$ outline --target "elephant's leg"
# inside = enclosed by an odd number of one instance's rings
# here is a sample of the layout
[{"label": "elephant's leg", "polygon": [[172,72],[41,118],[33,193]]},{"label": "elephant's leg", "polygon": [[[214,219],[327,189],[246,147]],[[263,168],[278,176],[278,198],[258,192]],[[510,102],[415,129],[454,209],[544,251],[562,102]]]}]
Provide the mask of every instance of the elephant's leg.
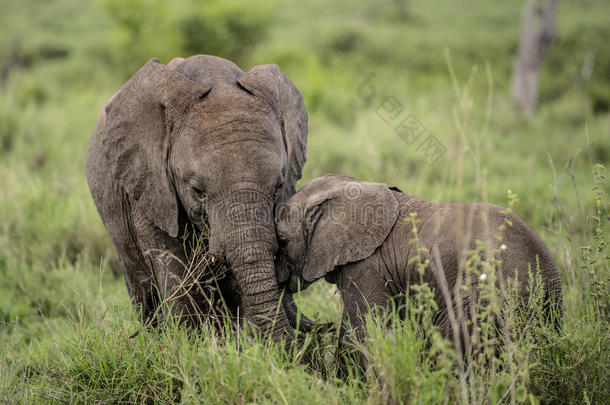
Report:
[{"label": "elephant's leg", "polygon": [[208,269],[202,265],[196,266],[187,257],[186,251],[188,247],[184,245],[180,238],[172,238],[158,228],[143,214],[136,211],[133,213],[134,219],[134,232],[146,266],[152,274],[153,288],[162,310],[170,309],[172,314],[179,316],[180,320],[194,326],[200,324],[210,316],[214,317],[213,310],[213,301],[218,298],[218,294],[213,293],[215,285],[201,282],[208,274]]},{"label": "elephant's leg", "polygon": [[98,193],[93,193],[99,211],[105,225],[108,230],[116,250],[121,268],[124,275],[126,286],[132,302],[139,312],[145,324],[154,323],[153,315],[157,309],[159,301],[154,286],[154,275],[147,263],[140,249],[137,236],[134,230],[131,209],[127,197],[122,188],[108,181],[108,186],[97,189]]},{"label": "elephant's leg", "polygon": [[344,308],[340,327],[336,358],[337,364],[337,373],[338,377],[345,380],[350,377],[349,367],[357,364],[360,370],[351,370],[358,375],[364,375],[366,368],[365,362],[361,352],[361,345],[364,341],[364,335],[363,331],[364,325],[360,317],[352,320],[349,315],[351,311],[347,308],[349,304],[344,304]]},{"label": "elephant's leg", "polygon": [[148,323],[156,309],[158,302],[154,293],[153,284],[154,275],[147,266],[140,250],[133,226],[131,211],[127,195],[123,188],[119,186],[113,177],[111,171],[107,169],[107,165],[103,151],[102,138],[105,131],[105,109],[103,109],[99,117],[87,151],[87,180],[94,202],[102,220],[114,244],[125,280],[127,289],[133,303],[141,315],[144,322]]},{"label": "elephant's leg", "polygon": [[113,241],[124,276],[128,292],[145,325],[156,325],[160,302],[172,302],[175,314],[181,312],[189,317],[204,313],[206,301],[201,294],[197,294],[194,288],[189,289],[179,288],[187,272],[185,268],[186,260],[182,244],[176,239],[171,238],[152,224],[143,214],[136,211],[124,190],[109,178],[103,177],[100,181],[101,186],[94,189],[93,196],[104,223]]},{"label": "elephant's leg", "polygon": [[345,360],[350,359],[352,364],[358,364],[363,373],[367,370],[367,358],[362,353],[366,339],[366,317],[372,311],[379,316],[384,316],[391,307],[391,293],[387,285],[387,280],[382,276],[385,272],[379,270],[377,257],[371,257],[363,261],[346,266],[337,274],[337,285],[341,293],[344,306],[342,321],[340,329],[338,350],[339,356],[339,375],[347,378]]}]

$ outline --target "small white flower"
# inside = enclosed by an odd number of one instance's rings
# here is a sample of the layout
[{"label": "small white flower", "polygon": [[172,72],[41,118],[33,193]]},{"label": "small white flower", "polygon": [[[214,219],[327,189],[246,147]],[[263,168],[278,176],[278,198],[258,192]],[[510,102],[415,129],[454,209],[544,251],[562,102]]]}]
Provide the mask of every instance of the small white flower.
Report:
[{"label": "small white flower", "polygon": [[482,273],[479,278],[480,278],[481,281],[483,281],[487,278],[487,274],[486,273]]},{"label": "small white flower", "polygon": [[504,244],[503,243],[500,247],[500,250],[505,251],[507,248],[508,247]]}]

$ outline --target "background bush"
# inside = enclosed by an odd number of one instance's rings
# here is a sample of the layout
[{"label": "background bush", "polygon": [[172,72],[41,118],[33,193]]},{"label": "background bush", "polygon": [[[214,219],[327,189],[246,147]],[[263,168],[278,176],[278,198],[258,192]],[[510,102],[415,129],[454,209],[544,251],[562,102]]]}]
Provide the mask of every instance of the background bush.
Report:
[{"label": "background bush", "polygon": [[[72,0],[0,0],[0,164],[0,403],[94,402],[329,403],[437,403],[439,399],[472,403],[601,403],[610,396],[608,303],[610,292],[608,205],[610,152],[608,17],[608,1],[560,2],[557,12],[560,38],[550,49],[541,77],[539,112],[530,118],[519,115],[510,101],[510,74],[519,39],[521,2],[503,2],[439,0],[434,2],[408,2],[407,15],[398,15],[397,2],[385,0],[292,1],[99,0],[91,3]],[[302,91],[309,114],[308,159],[301,184],[327,172],[345,173],[365,180],[384,182],[421,197],[454,201],[487,201],[506,206],[508,189],[520,198],[513,210],[530,224],[554,253],[564,285],[564,324],[559,336],[541,327],[520,345],[507,346],[501,355],[462,374],[456,371],[450,344],[424,336],[420,324],[408,320],[387,331],[372,321],[370,346],[371,370],[367,379],[354,377],[336,380],[335,335],[308,335],[310,366],[300,364],[305,352],[285,353],[273,345],[245,336],[223,338],[206,329],[194,335],[170,323],[156,331],[141,331],[129,301],[113,247],[91,200],[84,176],[85,149],[98,113],[108,98],[144,63],[154,56],[164,62],[196,53],[211,53],[230,58],[245,70],[262,63],[277,63]],[[402,117],[412,114],[447,150],[431,165],[416,146],[405,143],[395,132],[397,121],[385,122],[378,107],[389,96],[403,105]],[[339,321],[342,306],[335,289],[321,280],[299,297],[300,306],[309,316],[322,321]],[[368,103],[359,98],[358,87],[372,73],[377,96]],[[503,366],[510,357],[518,367]],[[469,375],[465,386],[460,376]]]}]

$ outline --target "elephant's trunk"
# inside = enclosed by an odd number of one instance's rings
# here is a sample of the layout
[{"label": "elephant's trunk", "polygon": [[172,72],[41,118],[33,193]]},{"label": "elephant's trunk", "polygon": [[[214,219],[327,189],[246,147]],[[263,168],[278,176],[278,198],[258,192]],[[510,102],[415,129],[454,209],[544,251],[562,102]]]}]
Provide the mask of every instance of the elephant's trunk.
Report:
[{"label": "elephant's trunk", "polygon": [[242,313],[245,319],[260,329],[265,335],[270,336],[275,340],[292,340],[294,333],[288,321],[284,308],[280,303],[280,295],[274,265],[274,255],[277,249],[275,230],[272,214],[272,201],[265,194],[251,188],[244,189],[242,184],[242,189],[225,194],[214,207],[214,215],[208,215],[211,230],[210,241],[210,254],[225,257],[232,270],[241,290],[241,301]]},{"label": "elephant's trunk", "polygon": [[284,306],[280,304],[280,297],[272,258],[266,259],[261,258],[254,261],[247,260],[232,267],[239,284],[243,285],[241,301],[244,317],[258,327],[264,334],[272,336],[276,340],[284,339],[291,340],[294,334],[285,312]]}]

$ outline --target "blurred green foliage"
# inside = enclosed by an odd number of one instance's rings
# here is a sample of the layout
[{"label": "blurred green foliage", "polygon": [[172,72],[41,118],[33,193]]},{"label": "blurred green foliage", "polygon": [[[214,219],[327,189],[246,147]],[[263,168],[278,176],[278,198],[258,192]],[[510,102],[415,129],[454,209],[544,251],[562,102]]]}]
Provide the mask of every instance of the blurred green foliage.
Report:
[{"label": "blurred green foliage", "polygon": [[180,39],[177,32],[173,27],[174,22],[167,17],[170,10],[170,3],[166,0],[156,0],[152,1],[144,0],[106,0],[104,4],[106,11],[116,27],[112,33],[114,42],[113,47],[116,51],[111,55],[117,60],[113,60],[114,64],[128,70],[124,74],[129,75],[147,61],[152,53],[158,54],[158,57],[164,60],[172,57],[176,50],[179,49]]},{"label": "blurred green foliage", "polygon": [[[395,1],[208,0],[101,0],[90,2],[71,0],[0,0],[0,157],[0,365],[0,402],[46,402],[41,393],[70,379],[65,386],[69,399],[119,401],[122,388],[115,375],[124,375],[147,395],[159,394],[158,400],[173,400],[178,389],[194,402],[203,387],[222,399],[241,402],[255,397],[275,402],[297,402],[314,389],[316,402],[374,402],[374,387],[322,379],[278,358],[259,345],[243,358],[231,347],[204,339],[196,344],[181,331],[146,335],[136,342],[125,339],[137,328],[113,249],[89,195],[84,174],[85,149],[98,113],[108,98],[145,62],[155,56],[165,63],[175,57],[207,52],[232,59],[246,71],[256,64],[277,63],[302,91],[309,114],[308,158],[302,183],[330,171],[398,186],[405,192],[433,199],[469,201],[484,200],[504,206],[508,189],[519,195],[521,203],[514,209],[547,243],[557,259],[565,286],[566,320],[561,338],[537,352],[531,363],[530,392],[547,401],[582,403],[596,400],[610,386],[606,353],[610,353],[607,324],[592,313],[592,286],[586,268],[604,281],[603,261],[583,264],[581,246],[597,248],[591,219],[595,208],[589,158],[610,167],[610,49],[607,45],[609,5],[608,1],[558,2],[559,39],[551,48],[542,70],[539,111],[531,118],[520,116],[510,101],[510,75],[519,38],[521,2],[448,0],[409,2],[406,17],[398,17]],[[410,113],[448,149],[438,161],[431,165],[416,145],[408,145],[395,133],[398,122]],[[342,307],[334,290],[320,281],[298,299],[302,308],[316,319],[337,320]],[[391,343],[381,354],[387,367],[412,365],[417,353],[406,351],[395,357]],[[379,105],[390,95],[402,105],[402,115],[388,123],[378,114]],[[373,72],[376,95],[368,104],[358,96],[358,86]],[[331,346],[320,352],[328,369],[334,370]],[[239,381],[240,389],[222,394],[223,385]],[[198,383],[209,366],[217,379]],[[302,386],[286,387],[289,378],[303,381]],[[379,342],[390,342],[404,335],[379,337]],[[239,361],[263,361],[242,369]],[[131,390],[126,397],[150,401]],[[601,187],[608,195],[610,184],[607,180]],[[147,357],[158,349],[163,355]]]},{"label": "blurred green foliage", "polygon": [[250,1],[223,1],[218,0],[199,5],[180,19],[179,25],[183,40],[183,48],[187,54],[198,54],[202,53],[218,55],[240,63],[247,61],[247,57],[251,52],[251,48],[259,43],[266,36],[272,20],[272,9],[270,3],[258,0]]},{"label": "blurred green foliage", "polygon": [[104,0],[105,9],[116,26],[113,34],[118,45],[114,54],[117,63],[126,69],[126,74],[130,74],[154,55],[165,62],[178,55],[211,54],[231,59],[238,63],[245,62],[253,47],[264,39],[271,23],[273,2],[263,0],[247,0],[213,1],[181,0],[174,1],[164,0]]},{"label": "blurred green foliage", "polygon": [[594,113],[604,113],[610,110],[610,53],[606,51],[607,45],[607,40],[610,36],[610,25],[601,26],[584,27],[582,26],[561,36],[557,44],[551,48],[545,66],[545,79],[541,85],[541,96],[543,101],[550,101],[563,96],[572,88],[580,89],[586,93]]}]

